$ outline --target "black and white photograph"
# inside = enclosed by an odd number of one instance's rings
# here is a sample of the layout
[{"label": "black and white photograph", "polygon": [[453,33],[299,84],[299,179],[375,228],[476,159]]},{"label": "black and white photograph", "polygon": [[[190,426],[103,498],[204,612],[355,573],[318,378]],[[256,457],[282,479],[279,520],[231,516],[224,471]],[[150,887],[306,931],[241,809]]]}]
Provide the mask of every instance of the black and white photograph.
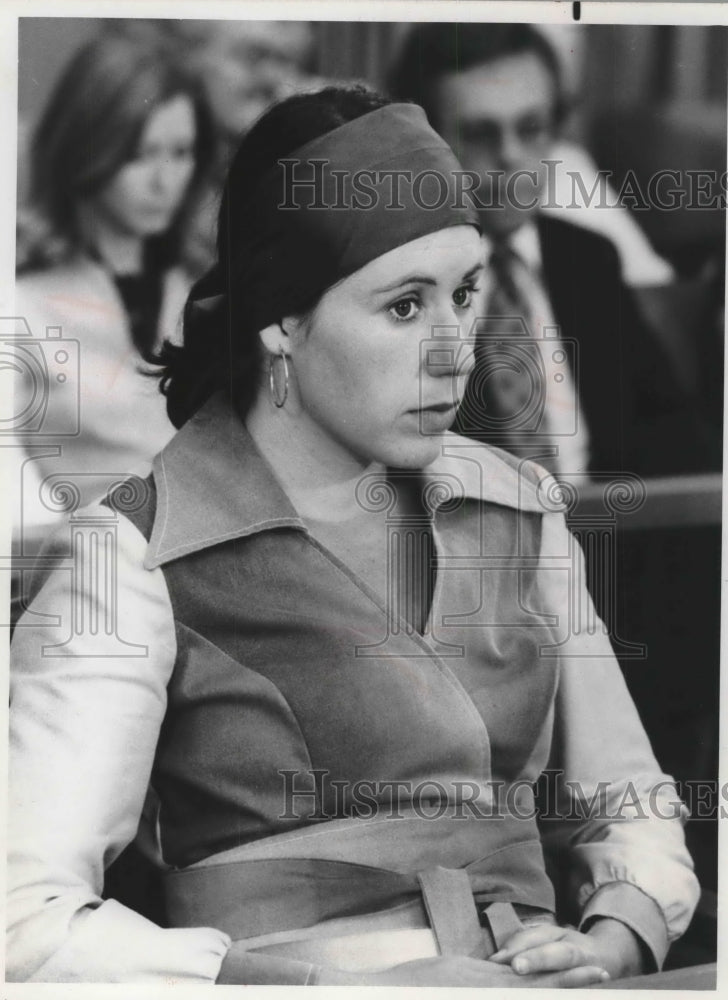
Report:
[{"label": "black and white photograph", "polygon": [[719,984],[719,835],[728,812],[720,714],[728,57],[728,12],[722,4],[534,3],[271,3],[35,4],[2,16],[3,121],[12,123],[1,176],[9,254],[0,289],[2,658],[9,678],[5,983],[6,1000],[45,995],[32,985],[98,984],[153,989],[236,986],[431,987],[715,990]]}]

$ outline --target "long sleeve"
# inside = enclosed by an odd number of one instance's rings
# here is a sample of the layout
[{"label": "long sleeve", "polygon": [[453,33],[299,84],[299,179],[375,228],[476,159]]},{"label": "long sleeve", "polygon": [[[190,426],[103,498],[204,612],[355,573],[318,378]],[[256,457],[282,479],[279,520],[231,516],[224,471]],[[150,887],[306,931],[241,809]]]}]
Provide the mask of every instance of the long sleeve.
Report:
[{"label": "long sleeve", "polygon": [[685,844],[682,826],[687,816],[671,778],[660,771],[605,632],[586,591],[582,551],[559,514],[544,515],[540,583],[549,611],[557,616],[562,661],[555,707],[549,790],[541,824],[545,850],[563,874],[568,914],[584,929],[595,917],[611,917],[622,921],[642,939],[660,968],[670,942],[684,933],[697,902],[699,888]]},{"label": "long sleeve", "polygon": [[[87,509],[105,527],[116,520],[115,585],[99,593],[79,567],[92,565],[82,553],[74,573],[67,558],[51,570],[30,609],[17,625],[12,652],[9,811],[7,978],[12,981],[163,981],[214,982],[230,943],[228,936],[214,929],[163,929],[114,901],[101,901],[104,869],[136,835],[166,702],[166,687],[175,659],[174,623],[163,574],[142,569],[145,541],[128,520],[99,507]],[[62,557],[70,539],[70,528],[64,528],[51,555]],[[116,620],[111,635],[104,627],[113,611]]]}]

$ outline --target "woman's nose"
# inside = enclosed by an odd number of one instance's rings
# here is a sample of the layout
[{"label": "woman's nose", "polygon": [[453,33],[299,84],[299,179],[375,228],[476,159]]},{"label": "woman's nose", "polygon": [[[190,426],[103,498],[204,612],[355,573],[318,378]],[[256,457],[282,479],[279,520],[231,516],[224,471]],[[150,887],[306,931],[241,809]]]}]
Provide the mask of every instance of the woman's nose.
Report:
[{"label": "woman's nose", "polygon": [[152,185],[155,190],[165,195],[171,194],[175,190],[178,172],[175,164],[171,159],[165,158],[161,158],[155,162],[152,172]]},{"label": "woman's nose", "polygon": [[454,327],[436,328],[431,339],[426,346],[426,364],[431,375],[438,377],[467,377],[474,366],[474,346],[468,330],[462,331],[459,326]]},{"label": "woman's nose", "polygon": [[156,160],[153,164],[150,173],[150,186],[157,192],[164,192],[166,189],[166,172],[164,164],[162,160]]}]

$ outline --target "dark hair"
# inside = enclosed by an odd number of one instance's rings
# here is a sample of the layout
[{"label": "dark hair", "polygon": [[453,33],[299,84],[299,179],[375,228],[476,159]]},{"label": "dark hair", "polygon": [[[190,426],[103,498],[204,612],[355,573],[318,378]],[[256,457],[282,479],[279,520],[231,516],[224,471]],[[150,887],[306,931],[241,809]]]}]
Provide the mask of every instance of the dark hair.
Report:
[{"label": "dark hair", "polygon": [[198,84],[179,64],[171,49],[161,42],[113,35],[99,36],[83,46],[65,68],[36,128],[31,149],[31,210],[28,217],[37,232],[18,255],[20,267],[50,266],[84,248],[77,220],[78,201],[98,193],[134,155],[144,128],[151,114],[161,105],[179,95],[187,96],[194,106],[196,127],[195,168],[188,195],[169,229],[155,241],[154,257],[162,263],[172,262],[179,253],[186,209],[212,155],[214,141],[210,115]]},{"label": "dark hair", "polygon": [[460,72],[510,56],[532,54],[540,59],[553,80],[555,97],[555,124],[560,124],[567,110],[560,65],[556,53],[542,32],[527,23],[508,24],[504,23],[417,23],[407,34],[399,55],[390,69],[387,88],[396,98],[413,100],[424,108],[433,127],[438,128],[435,100],[435,88],[440,77],[447,74]]},{"label": "dark hair", "polygon": [[[331,87],[312,93],[294,95],[270,108],[244,137],[230,165],[221,200],[217,238],[217,263],[192,289],[183,314],[183,347],[166,342],[158,359],[165,367],[161,380],[162,391],[166,394],[168,414],[173,424],[179,428],[216,390],[226,391],[242,420],[253,401],[261,356],[261,347],[249,303],[256,294],[255,287],[241,287],[233,265],[253,226],[259,226],[255,193],[260,180],[283,158],[288,156],[304,144],[391,102],[385,97],[362,86]],[[300,288],[291,292],[291,301],[281,302],[281,315],[304,315],[314,307],[319,296]],[[210,296],[223,296],[217,308],[205,309],[196,303]]]}]

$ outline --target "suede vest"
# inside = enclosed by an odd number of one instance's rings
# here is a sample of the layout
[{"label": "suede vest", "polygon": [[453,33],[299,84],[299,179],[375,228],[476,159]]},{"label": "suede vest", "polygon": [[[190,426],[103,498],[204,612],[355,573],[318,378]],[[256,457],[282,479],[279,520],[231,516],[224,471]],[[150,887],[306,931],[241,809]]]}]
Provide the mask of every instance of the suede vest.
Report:
[{"label": "suede vest", "polygon": [[[178,649],[152,780],[161,803],[160,822],[164,860],[179,868],[262,839],[346,817],[396,816],[397,809],[435,820],[459,805],[472,822],[474,799],[479,805],[478,843],[458,867],[487,854],[489,838],[504,846],[504,822],[510,823],[519,842],[539,843],[529,788],[548,761],[559,659],[539,656],[539,647],[554,642],[554,634],[540,603],[535,570],[540,546],[541,514],[471,497],[438,507],[432,520],[439,570],[429,623],[423,635],[390,618],[380,600],[298,522],[292,508],[282,510],[270,472],[248,439],[243,443],[249,484],[231,475],[229,488],[270,499],[266,517],[238,527],[236,535],[210,527],[205,545],[177,545],[150,562],[162,566],[175,619]],[[143,507],[127,515],[148,540],[159,530],[161,505],[166,523],[174,513],[174,467],[193,484],[206,477],[184,445],[181,432],[164,453]],[[540,905],[549,893],[539,846],[510,895]],[[177,495],[201,516],[181,481]],[[209,456],[211,470],[221,456]]]}]

